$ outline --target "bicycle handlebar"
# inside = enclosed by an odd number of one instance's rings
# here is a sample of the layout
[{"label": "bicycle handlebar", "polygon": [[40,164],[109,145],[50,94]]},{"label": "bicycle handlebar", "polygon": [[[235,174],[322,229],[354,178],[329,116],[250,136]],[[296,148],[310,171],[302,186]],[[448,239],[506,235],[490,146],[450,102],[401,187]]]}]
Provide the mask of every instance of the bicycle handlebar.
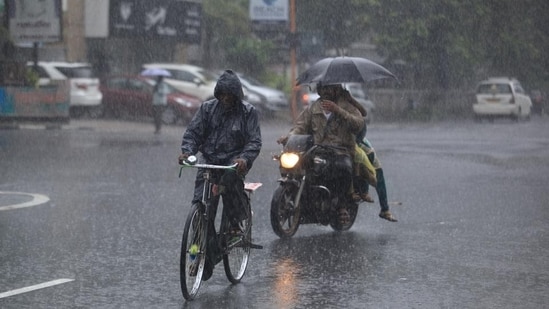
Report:
[{"label": "bicycle handlebar", "polygon": [[181,163],[180,171],[179,173],[179,177],[181,177],[182,171],[185,168],[193,167],[194,168],[218,169],[232,169],[232,170],[236,169],[236,168],[238,164],[236,163],[227,166],[223,165],[206,164],[196,163],[196,157],[192,156],[191,156],[186,160],[182,162]]},{"label": "bicycle handlebar", "polygon": [[234,169],[238,166],[237,165],[236,163],[227,166],[223,165],[203,164],[190,164],[183,162],[182,167],[180,168],[191,167],[199,168],[218,169]]}]

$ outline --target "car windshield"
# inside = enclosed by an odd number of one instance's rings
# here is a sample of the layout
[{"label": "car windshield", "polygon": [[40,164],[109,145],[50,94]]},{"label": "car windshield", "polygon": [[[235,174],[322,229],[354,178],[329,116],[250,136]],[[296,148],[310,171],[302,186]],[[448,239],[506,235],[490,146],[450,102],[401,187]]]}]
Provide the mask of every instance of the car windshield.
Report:
[{"label": "car windshield", "polygon": [[481,84],[478,88],[477,93],[482,94],[508,94],[512,93],[512,91],[510,85],[506,84],[497,84],[493,83],[495,84]]},{"label": "car windshield", "polygon": [[92,68],[88,66],[84,66],[80,67],[56,67],[57,71],[58,70],[64,75],[68,78],[94,78],[96,77]]},{"label": "car windshield", "polygon": [[215,82],[217,80],[217,76],[213,73],[209,71],[203,70],[199,70],[201,71],[198,71],[204,78],[207,82]]},{"label": "car windshield", "polygon": [[254,78],[246,75],[239,75],[241,79],[242,79],[248,82],[250,85],[255,86],[263,86],[263,84]]}]

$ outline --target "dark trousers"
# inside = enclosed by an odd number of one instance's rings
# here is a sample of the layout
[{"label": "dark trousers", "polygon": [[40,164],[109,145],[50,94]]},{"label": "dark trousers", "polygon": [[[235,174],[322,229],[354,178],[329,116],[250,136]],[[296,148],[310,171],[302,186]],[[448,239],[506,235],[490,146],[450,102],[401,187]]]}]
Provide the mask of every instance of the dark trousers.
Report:
[{"label": "dark trousers", "polygon": [[164,106],[162,105],[153,105],[153,114],[155,129],[156,132],[160,131],[162,123],[162,114],[164,110]]},{"label": "dark trousers", "polygon": [[351,156],[347,154],[338,154],[333,156],[333,160],[330,165],[329,171],[323,176],[327,180],[326,185],[331,191],[336,193],[336,194],[340,200],[344,200],[348,195],[351,187],[352,181],[352,163]]},{"label": "dark trousers", "polygon": [[[244,190],[244,179],[234,171],[230,170],[224,170],[226,171],[221,171],[214,176],[214,183],[217,183],[219,192],[223,200],[224,210],[226,212],[232,223],[237,223],[248,218],[245,209],[245,205],[249,204],[248,197]],[[203,176],[204,169],[198,169],[197,176],[195,180],[195,187],[193,199],[193,204],[202,200],[204,179]]]},{"label": "dark trousers", "polygon": [[[378,168],[377,170],[376,168],[376,176],[377,184],[375,188],[378,196],[380,205],[381,211],[388,211],[389,209],[387,194],[386,186],[384,177],[383,170],[382,168]],[[362,192],[368,193],[369,189],[368,191],[369,186],[367,182],[366,182],[362,188]]]}]

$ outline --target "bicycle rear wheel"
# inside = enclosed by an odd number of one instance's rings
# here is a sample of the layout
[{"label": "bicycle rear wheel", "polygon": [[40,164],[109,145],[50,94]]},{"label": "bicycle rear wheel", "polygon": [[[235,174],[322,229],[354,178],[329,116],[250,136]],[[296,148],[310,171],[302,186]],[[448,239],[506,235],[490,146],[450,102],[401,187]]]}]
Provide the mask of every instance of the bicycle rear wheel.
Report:
[{"label": "bicycle rear wheel", "polygon": [[186,221],[182,238],[180,261],[180,274],[181,288],[183,295],[186,300],[192,300],[197,294],[201,284],[206,260],[206,250],[207,244],[206,240],[207,234],[207,224],[199,203],[192,206]]},{"label": "bicycle rear wheel", "polygon": [[242,234],[237,236],[229,235],[229,225],[228,220],[223,213],[224,229],[221,230],[225,232],[225,250],[223,257],[224,270],[228,279],[231,283],[236,284],[240,282],[247,268],[251,249],[252,233],[252,217],[250,203],[248,203],[246,209],[248,219],[243,221],[242,222]]}]

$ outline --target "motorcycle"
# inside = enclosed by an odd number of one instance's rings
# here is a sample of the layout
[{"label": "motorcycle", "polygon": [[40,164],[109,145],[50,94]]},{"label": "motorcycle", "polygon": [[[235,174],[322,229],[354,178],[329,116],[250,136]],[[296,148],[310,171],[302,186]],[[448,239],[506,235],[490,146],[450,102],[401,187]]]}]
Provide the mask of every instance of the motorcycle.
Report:
[{"label": "motorcycle", "polygon": [[[288,139],[281,154],[273,157],[279,161],[281,177],[278,181],[279,185],[272,197],[270,213],[271,225],[275,234],[281,238],[290,238],[295,234],[301,224],[313,224],[330,225],[335,231],[344,231],[350,229],[354,223],[358,212],[358,205],[349,194],[344,194],[345,198],[338,197],[333,187],[334,180],[329,181],[331,168],[336,151],[335,147],[320,145],[314,145],[312,135],[291,135]],[[342,208],[346,209],[349,216],[348,220],[342,222],[339,218],[338,211]]]}]

